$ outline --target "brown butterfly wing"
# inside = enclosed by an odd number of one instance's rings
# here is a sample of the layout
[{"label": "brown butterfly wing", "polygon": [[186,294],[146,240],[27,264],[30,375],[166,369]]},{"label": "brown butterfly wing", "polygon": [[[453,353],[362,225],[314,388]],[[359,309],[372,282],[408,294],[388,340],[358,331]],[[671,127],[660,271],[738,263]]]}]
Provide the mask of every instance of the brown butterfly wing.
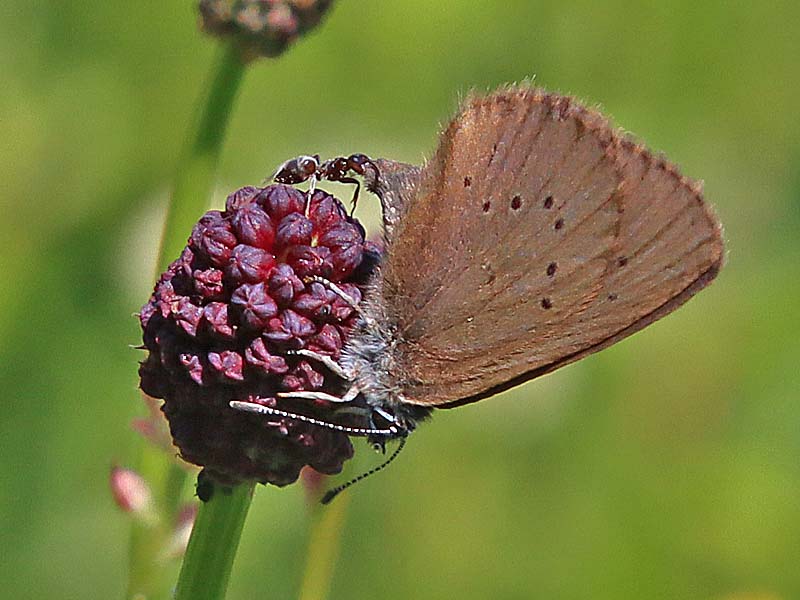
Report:
[{"label": "brown butterfly wing", "polygon": [[722,259],[722,243],[718,224],[702,200],[698,187],[641,147],[618,137],[603,117],[568,98],[532,89],[509,89],[481,98],[471,98],[443,134],[438,151],[421,175],[418,194],[408,207],[384,266],[383,294],[389,317],[397,328],[396,365],[405,402],[435,406],[456,405],[477,400],[573,361],[619,340],[674,309],[714,278]]}]

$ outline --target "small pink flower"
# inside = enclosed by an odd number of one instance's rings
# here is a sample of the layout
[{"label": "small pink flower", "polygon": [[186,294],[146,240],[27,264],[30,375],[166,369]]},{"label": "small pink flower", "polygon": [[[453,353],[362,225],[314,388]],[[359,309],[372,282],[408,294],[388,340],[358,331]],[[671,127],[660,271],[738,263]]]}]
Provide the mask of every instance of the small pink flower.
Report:
[{"label": "small pink flower", "polygon": [[143,478],[133,470],[113,465],[110,472],[110,485],[113,497],[117,505],[125,512],[146,520],[152,519],[155,513],[152,494],[149,486]]}]

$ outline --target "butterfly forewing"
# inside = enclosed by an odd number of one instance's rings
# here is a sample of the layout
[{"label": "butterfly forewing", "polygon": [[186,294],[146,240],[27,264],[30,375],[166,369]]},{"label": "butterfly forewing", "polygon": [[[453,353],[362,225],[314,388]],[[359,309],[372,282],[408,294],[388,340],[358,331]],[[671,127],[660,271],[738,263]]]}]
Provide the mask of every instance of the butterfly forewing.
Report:
[{"label": "butterfly forewing", "polygon": [[439,406],[472,401],[567,363],[635,331],[678,306],[713,277],[723,256],[719,226],[702,200],[697,186],[641,147],[618,137],[603,117],[568,98],[531,89],[512,89],[470,100],[443,133],[438,151],[421,174],[418,193],[409,206],[384,265],[384,303],[397,331],[396,359],[406,402]]}]

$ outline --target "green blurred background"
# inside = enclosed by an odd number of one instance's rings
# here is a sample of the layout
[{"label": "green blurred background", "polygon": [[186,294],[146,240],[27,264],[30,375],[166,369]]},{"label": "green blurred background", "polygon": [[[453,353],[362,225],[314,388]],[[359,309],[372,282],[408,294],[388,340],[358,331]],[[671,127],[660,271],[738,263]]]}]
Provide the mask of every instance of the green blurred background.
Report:
[{"label": "green blurred background", "polygon": [[[306,151],[329,155],[358,151],[417,163],[432,151],[438,129],[464,92],[535,76],[538,84],[599,103],[616,121],[680,164],[686,174],[702,179],[726,229],[729,262],[714,285],[672,316],[605,352],[496,398],[438,415],[418,431],[393,468],[352,490],[330,598],[667,598],[744,600],[800,598],[800,317],[800,133],[798,73],[800,6],[797,2],[479,2],[462,0],[383,2],[340,0],[322,28],[277,61],[256,63],[246,76],[223,153],[216,204],[233,188],[260,182],[280,161]],[[8,1],[0,9],[0,167],[2,178],[0,333],[0,382],[5,397],[0,425],[0,596],[11,598],[115,598],[124,595],[129,524],[110,499],[106,479],[111,462],[132,463],[138,443],[128,423],[143,410],[137,393],[138,325],[132,315],[148,297],[163,210],[180,148],[217,44],[197,32],[194,2],[145,0],[133,3]],[[302,488],[258,488],[232,577],[229,598],[294,597],[304,561],[309,519]],[[358,444],[359,456],[346,468],[349,475],[378,461],[365,445]]]}]

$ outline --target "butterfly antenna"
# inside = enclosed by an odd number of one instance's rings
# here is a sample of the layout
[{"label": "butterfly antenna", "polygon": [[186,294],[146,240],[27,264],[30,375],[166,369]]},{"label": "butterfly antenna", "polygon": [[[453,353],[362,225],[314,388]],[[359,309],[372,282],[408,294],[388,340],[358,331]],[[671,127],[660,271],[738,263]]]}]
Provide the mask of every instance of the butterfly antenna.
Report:
[{"label": "butterfly antenna", "polygon": [[365,436],[376,435],[395,436],[399,434],[399,429],[393,425],[388,428],[361,428],[349,427],[312,418],[307,416],[281,410],[251,402],[237,401],[229,401],[229,407],[246,412],[284,417],[342,432],[350,435]]},{"label": "butterfly antenna", "polygon": [[406,436],[400,438],[399,445],[389,457],[381,464],[363,473],[349,481],[337,487],[328,490],[321,499],[321,504],[326,505],[330,503],[337,495],[349,487],[387,467],[399,454],[405,445],[406,441]]}]

